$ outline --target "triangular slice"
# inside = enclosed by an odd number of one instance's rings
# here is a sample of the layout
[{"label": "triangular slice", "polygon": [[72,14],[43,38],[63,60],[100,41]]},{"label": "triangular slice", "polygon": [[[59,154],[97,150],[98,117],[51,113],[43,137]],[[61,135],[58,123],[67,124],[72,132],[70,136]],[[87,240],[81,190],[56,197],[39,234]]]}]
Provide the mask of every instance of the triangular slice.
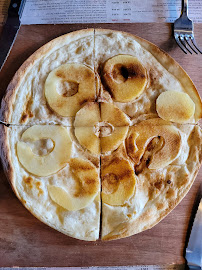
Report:
[{"label": "triangular slice", "polygon": [[8,87],[6,95],[2,100],[0,114],[0,120],[6,123],[21,125],[41,124],[48,123],[57,124],[59,123],[66,126],[72,126],[73,118],[84,102],[95,100],[97,95],[95,86],[94,63],[94,29],[88,29],[67,34],[52,40],[37,51],[27,59],[17,72]]},{"label": "triangular slice", "polygon": [[[116,185],[119,178],[117,176],[112,178],[106,168],[111,161],[118,164],[118,160],[125,159],[133,169],[136,178],[134,195],[130,199],[123,204],[117,205],[107,202],[104,195],[102,205],[102,240],[109,240],[117,239],[129,236],[151,228],[163,219],[183,198],[189,190],[193,182],[200,167],[201,161],[201,140],[202,136],[200,127],[196,125],[175,125],[158,118],[142,121],[130,128],[125,145],[123,144],[110,156],[102,158],[101,169],[101,175],[104,186],[103,191],[106,193],[105,181],[104,176],[108,181],[108,190]],[[110,164],[113,175],[119,168],[115,168]],[[121,169],[119,174],[122,175]]]},{"label": "triangular slice", "polygon": [[[29,211],[40,220],[51,227],[69,236],[82,240],[93,241],[99,238],[100,222],[100,173],[99,158],[83,151],[72,139],[71,129],[69,128],[56,125],[36,125],[29,127],[11,127],[9,128],[1,126],[1,132],[4,145],[2,148],[2,152],[5,157],[4,168],[13,189],[20,200]],[[29,152],[30,161],[27,158],[27,152]],[[29,163],[32,162],[33,166]]]}]

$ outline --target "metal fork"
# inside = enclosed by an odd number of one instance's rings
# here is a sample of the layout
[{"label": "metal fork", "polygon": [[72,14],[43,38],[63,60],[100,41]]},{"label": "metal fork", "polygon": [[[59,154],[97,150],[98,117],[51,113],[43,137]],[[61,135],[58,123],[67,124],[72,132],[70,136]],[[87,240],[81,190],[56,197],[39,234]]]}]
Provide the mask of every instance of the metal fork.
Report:
[{"label": "metal fork", "polygon": [[174,23],[174,36],[176,41],[179,46],[183,51],[186,55],[188,51],[191,55],[193,50],[197,55],[198,53],[198,52],[202,54],[202,52],[197,45],[194,36],[194,27],[193,23],[188,17],[188,0],[182,0],[182,8],[181,15]]}]

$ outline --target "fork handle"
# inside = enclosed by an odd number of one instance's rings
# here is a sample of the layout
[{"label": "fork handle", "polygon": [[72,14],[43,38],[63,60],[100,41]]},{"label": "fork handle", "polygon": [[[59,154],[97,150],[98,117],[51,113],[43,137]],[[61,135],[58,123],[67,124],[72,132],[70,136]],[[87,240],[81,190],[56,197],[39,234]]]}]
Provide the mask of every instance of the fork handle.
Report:
[{"label": "fork handle", "polygon": [[181,15],[189,16],[188,15],[188,0],[182,0],[182,14]]}]

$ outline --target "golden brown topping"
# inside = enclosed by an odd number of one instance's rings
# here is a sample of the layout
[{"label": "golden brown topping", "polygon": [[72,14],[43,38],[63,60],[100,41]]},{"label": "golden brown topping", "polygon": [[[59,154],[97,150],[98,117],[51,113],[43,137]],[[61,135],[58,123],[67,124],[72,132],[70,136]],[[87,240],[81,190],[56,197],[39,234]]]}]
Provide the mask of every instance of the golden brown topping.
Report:
[{"label": "golden brown topping", "polygon": [[143,91],[146,85],[147,81],[146,70],[139,61],[135,57],[128,55],[118,55],[111,58],[105,63],[103,71],[103,76],[104,82],[107,86],[113,97],[115,101],[124,102],[132,101],[140,95]]},{"label": "golden brown topping", "polygon": [[96,193],[99,189],[99,180],[97,170],[94,165],[90,162],[86,160],[84,160],[80,158],[72,158],[69,163],[70,167],[70,169],[72,172],[78,184],[78,188],[75,194],[74,195],[75,197],[79,197],[86,196],[86,194],[92,194]]},{"label": "golden brown topping", "polygon": [[[162,149],[164,145],[164,139],[162,137],[158,136],[154,138],[150,141],[150,142],[146,148],[146,149],[141,159],[139,164],[135,166],[135,172],[137,175],[143,171],[146,167],[149,167],[149,165],[152,159],[153,155]],[[130,148],[130,143],[129,146]]]},{"label": "golden brown topping", "polygon": [[73,177],[77,183],[76,188],[75,186],[76,191],[72,194],[71,194],[66,190],[60,187],[56,186],[48,186],[49,196],[50,194],[51,199],[59,205],[66,209],[70,211],[76,211],[84,208],[91,204],[96,198],[100,189],[99,182],[99,176],[97,170],[94,165],[90,162],[86,160],[79,158],[72,158],[69,163],[70,167]]},{"label": "golden brown topping", "polygon": [[140,173],[146,166],[150,169],[157,169],[162,168],[170,164],[174,160],[175,160],[179,153],[181,148],[181,138],[180,134],[176,128],[170,123],[158,118],[154,118],[156,119],[151,119],[141,122],[135,126],[130,128],[129,136],[126,141],[127,152],[133,161],[135,165],[137,173]]},{"label": "golden brown topping", "polygon": [[111,162],[106,165],[103,164],[101,168],[102,190],[102,198],[103,202],[104,202],[111,205],[122,205],[127,201],[131,198],[130,197],[134,194],[136,180],[134,172],[132,167],[128,161],[124,159],[114,158]]}]

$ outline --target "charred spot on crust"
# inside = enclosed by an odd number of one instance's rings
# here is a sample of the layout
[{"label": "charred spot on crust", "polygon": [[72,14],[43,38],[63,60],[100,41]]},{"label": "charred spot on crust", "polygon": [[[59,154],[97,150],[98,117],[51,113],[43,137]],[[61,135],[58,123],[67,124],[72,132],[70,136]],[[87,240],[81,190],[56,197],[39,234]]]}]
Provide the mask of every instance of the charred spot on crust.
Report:
[{"label": "charred spot on crust", "polygon": [[173,182],[171,180],[167,180],[167,184],[171,184]]},{"label": "charred spot on crust", "polygon": [[28,177],[24,176],[23,179],[23,180],[25,183],[27,185],[31,188],[33,188],[33,178],[29,176]]},{"label": "charred spot on crust", "polygon": [[31,108],[30,110],[32,103],[33,105],[33,100],[30,95],[30,94],[25,98],[27,98],[27,102],[26,104],[20,120],[21,123],[25,123],[28,119],[28,118],[32,118],[34,115],[31,110]]},{"label": "charred spot on crust", "polygon": [[33,180],[33,178],[29,176],[30,177],[25,177],[24,175],[23,179],[26,184],[31,184]]},{"label": "charred spot on crust", "polygon": [[156,206],[157,209],[159,210],[163,209],[165,205],[163,204],[165,203],[157,203]]},{"label": "charred spot on crust", "polygon": [[42,195],[43,194],[43,190],[41,188],[41,183],[40,182],[36,182],[36,188],[37,188],[39,192],[38,191],[38,196]]},{"label": "charred spot on crust", "polygon": [[28,117],[29,117],[27,113],[23,113],[21,117],[20,122],[23,123],[27,121]]},{"label": "charred spot on crust", "polygon": [[174,197],[175,196],[175,192],[172,188],[168,188],[170,189],[166,192],[166,198],[169,198],[167,199]]},{"label": "charred spot on crust", "polygon": [[21,117],[20,121],[21,123],[25,123],[28,119],[28,118],[32,118],[34,115],[32,112],[28,111],[29,112],[24,112]]},{"label": "charred spot on crust", "polygon": [[163,182],[161,180],[156,182],[155,181],[154,185],[159,191],[162,187]]}]

